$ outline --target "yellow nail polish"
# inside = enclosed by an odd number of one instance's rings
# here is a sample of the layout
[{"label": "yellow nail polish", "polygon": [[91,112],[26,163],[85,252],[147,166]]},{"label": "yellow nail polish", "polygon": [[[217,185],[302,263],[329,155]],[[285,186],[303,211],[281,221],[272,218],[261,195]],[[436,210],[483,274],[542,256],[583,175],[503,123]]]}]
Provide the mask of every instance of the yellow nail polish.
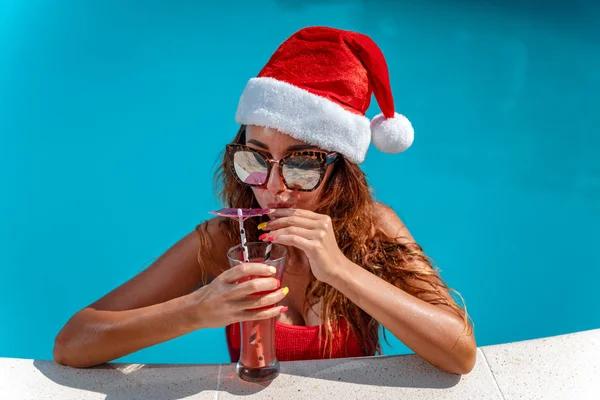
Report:
[{"label": "yellow nail polish", "polygon": [[260,230],[264,229],[267,225],[267,222],[262,222],[264,223],[260,223],[258,226],[259,231]]},{"label": "yellow nail polish", "polygon": [[288,287],[284,287],[283,290],[284,295],[287,295],[289,293],[289,289]]},{"label": "yellow nail polish", "polygon": [[271,266],[268,266],[270,267],[268,268],[270,272],[270,273],[274,274],[278,271],[277,270],[275,267]]}]

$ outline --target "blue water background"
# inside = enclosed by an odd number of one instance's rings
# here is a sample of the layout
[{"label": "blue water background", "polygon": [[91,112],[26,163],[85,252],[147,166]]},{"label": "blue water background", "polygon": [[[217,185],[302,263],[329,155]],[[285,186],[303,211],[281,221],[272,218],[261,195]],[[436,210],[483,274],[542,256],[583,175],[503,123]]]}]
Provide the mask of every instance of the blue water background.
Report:
[{"label": "blue water background", "polygon": [[[364,32],[377,41],[388,59],[397,110],[412,119],[417,134],[413,147],[403,155],[385,155],[372,147],[363,166],[378,198],[393,207],[441,270],[446,281],[463,295],[475,324],[478,345],[497,344],[600,327],[596,288],[600,278],[600,135],[600,3],[592,1],[317,1],[205,2],[195,1],[63,1],[5,0],[0,3],[0,160],[0,356],[50,359],[54,336],[71,314],[136,274],[219,206],[211,189],[215,157],[236,132],[234,113],[244,83],[258,72],[278,45],[294,31],[308,25],[327,25]],[[222,328],[193,333],[123,358],[134,362],[207,363],[228,361]],[[392,347],[384,346],[386,354],[403,354],[411,351],[388,333]],[[379,112],[375,100],[367,116]]]}]

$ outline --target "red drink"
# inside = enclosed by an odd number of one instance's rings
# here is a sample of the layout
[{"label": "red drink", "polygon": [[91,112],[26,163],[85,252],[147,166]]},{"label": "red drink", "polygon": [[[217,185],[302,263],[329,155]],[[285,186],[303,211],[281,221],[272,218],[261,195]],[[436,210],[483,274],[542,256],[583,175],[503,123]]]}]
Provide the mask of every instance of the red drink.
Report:
[{"label": "red drink", "polygon": [[[240,322],[241,354],[236,369],[239,376],[246,381],[260,382],[274,379],[279,374],[279,363],[276,357],[275,344],[275,317],[263,320],[247,321]],[[264,257],[267,243],[261,242],[247,243],[250,262],[263,263],[273,266],[277,269],[276,278],[281,280],[286,256],[286,249],[282,246],[273,243],[270,259],[265,262]],[[242,263],[243,257],[239,244],[228,251],[228,257],[231,267]],[[254,296],[260,296],[277,291],[274,290],[253,293]],[[251,276],[238,281],[239,283],[256,278],[258,276]],[[272,308],[277,304],[255,309],[256,310]]]},{"label": "red drink", "polygon": [[[266,320],[244,321],[240,322],[241,337],[249,340],[242,339],[241,354],[240,362],[246,367],[255,368],[264,367],[276,360],[276,356],[274,346],[267,345],[274,342],[274,332],[275,318],[271,318]],[[253,293],[252,296],[262,296],[273,292],[278,289]],[[237,283],[241,283],[258,277],[252,276],[241,279]],[[277,304],[253,309],[252,310],[268,309],[277,306]],[[263,262],[263,259],[251,259],[250,262]]]}]

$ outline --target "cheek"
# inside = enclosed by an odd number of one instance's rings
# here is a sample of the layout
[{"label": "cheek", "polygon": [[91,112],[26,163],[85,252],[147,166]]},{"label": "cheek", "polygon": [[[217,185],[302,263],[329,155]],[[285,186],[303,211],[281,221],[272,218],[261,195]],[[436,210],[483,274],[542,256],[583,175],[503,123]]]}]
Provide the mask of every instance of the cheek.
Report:
[{"label": "cheek", "polygon": [[[314,211],[321,196],[323,185],[313,192],[302,192],[288,191],[287,193],[289,197],[284,201],[290,201],[300,208]],[[259,204],[263,208],[267,208],[268,202],[272,201],[272,195],[265,189],[252,187],[252,189],[254,196]]]},{"label": "cheek", "polygon": [[321,195],[321,188],[320,188],[312,192],[299,192],[298,198],[296,203],[301,206],[301,208],[309,210],[314,211],[319,200]]},{"label": "cheek", "polygon": [[[265,189],[258,188],[252,187],[251,189],[255,197],[259,203],[260,205],[263,195],[263,194],[265,191]],[[261,205],[262,207],[262,204]]]}]

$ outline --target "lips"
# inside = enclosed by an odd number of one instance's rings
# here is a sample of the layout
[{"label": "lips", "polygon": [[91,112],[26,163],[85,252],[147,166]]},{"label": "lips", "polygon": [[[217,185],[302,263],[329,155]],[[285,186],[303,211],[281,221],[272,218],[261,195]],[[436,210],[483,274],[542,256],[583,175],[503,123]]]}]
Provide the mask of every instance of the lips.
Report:
[{"label": "lips", "polygon": [[275,209],[288,208],[292,208],[292,204],[284,203],[269,203],[267,204],[268,208]]}]

